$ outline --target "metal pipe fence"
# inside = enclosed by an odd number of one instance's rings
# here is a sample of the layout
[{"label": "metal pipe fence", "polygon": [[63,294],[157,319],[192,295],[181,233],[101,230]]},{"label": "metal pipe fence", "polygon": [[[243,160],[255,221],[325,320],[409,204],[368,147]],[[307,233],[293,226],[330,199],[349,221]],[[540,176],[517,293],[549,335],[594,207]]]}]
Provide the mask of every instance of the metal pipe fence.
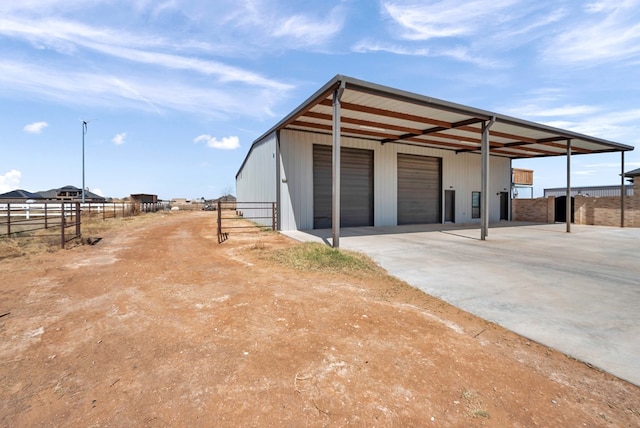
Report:
[{"label": "metal pipe fence", "polygon": [[42,238],[54,236],[60,237],[61,247],[72,240],[81,238],[81,223],[89,219],[106,219],[132,216],[141,213],[154,212],[167,209],[167,205],[163,203],[98,202],[84,202],[43,201],[35,203],[0,203],[0,238]]},{"label": "metal pipe fence", "polygon": [[258,231],[265,228],[275,231],[277,226],[277,207],[276,202],[224,202],[218,201],[216,206],[217,216],[217,226],[218,244],[227,241],[230,231]]},{"label": "metal pipe fence", "polygon": [[81,236],[81,210],[79,202],[60,202],[50,203],[29,204],[15,203],[0,204],[0,238],[14,238],[33,237],[35,232],[43,231],[47,232],[37,234],[38,238],[53,237],[60,237],[61,247],[64,248],[66,243]]}]

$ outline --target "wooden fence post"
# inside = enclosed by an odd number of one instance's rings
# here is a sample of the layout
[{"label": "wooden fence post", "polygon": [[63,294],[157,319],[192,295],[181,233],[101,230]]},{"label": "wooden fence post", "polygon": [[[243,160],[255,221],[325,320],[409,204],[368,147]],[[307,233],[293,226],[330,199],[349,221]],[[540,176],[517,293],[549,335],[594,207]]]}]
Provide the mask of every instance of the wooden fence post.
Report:
[{"label": "wooden fence post", "polygon": [[272,231],[275,231],[276,229],[276,213],[275,211],[276,207],[276,203],[274,202],[272,202]]},{"label": "wooden fence post", "polygon": [[8,203],[7,206],[7,235],[10,239],[11,231],[11,212],[10,203]]},{"label": "wooden fence post", "polygon": [[64,201],[61,206],[61,248],[64,249],[65,245],[65,220],[64,205]]},{"label": "wooden fence post", "polygon": [[218,243],[222,243],[222,228],[221,207],[221,202],[219,199],[217,202],[217,227]]},{"label": "wooden fence post", "polygon": [[46,201],[44,204],[44,216],[45,218],[44,223],[45,229],[48,229],[48,204]]},{"label": "wooden fence post", "polygon": [[80,203],[76,202],[76,236],[81,239],[81,214]]}]

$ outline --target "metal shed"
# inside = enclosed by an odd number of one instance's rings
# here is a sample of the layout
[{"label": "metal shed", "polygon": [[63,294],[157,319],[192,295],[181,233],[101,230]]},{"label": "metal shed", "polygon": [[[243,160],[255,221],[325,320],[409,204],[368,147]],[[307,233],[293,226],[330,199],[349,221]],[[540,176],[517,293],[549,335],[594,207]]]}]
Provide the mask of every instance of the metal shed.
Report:
[{"label": "metal shed", "polygon": [[[489,222],[509,217],[512,159],[558,156],[567,156],[567,194],[570,194],[570,156],[594,153],[621,152],[624,170],[624,153],[634,147],[495,113],[384,86],[341,75],[337,75],[267,132],[253,143],[236,176],[238,200],[276,200],[278,204],[278,228],[282,230],[332,226],[333,246],[339,246],[341,220],[351,208],[343,206],[354,203],[355,196],[368,192],[356,206],[356,211],[367,206],[374,225],[395,225],[405,222],[439,222],[450,221],[452,213],[462,221],[479,221],[483,240],[488,234]],[[315,220],[327,213],[328,152],[331,157],[331,220]],[[362,182],[352,190],[354,177],[359,177]],[[366,187],[366,177],[372,177],[371,187]],[[419,217],[429,211],[432,217]],[[340,192],[351,192],[346,199]]]}]

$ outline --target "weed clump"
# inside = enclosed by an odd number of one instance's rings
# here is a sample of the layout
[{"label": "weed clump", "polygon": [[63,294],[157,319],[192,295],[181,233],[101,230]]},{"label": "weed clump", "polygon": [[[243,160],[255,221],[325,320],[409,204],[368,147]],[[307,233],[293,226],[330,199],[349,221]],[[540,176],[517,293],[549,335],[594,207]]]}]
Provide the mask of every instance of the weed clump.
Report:
[{"label": "weed clump", "polygon": [[271,258],[280,263],[298,270],[305,271],[315,271],[349,273],[363,272],[370,273],[378,272],[381,269],[374,264],[370,259],[363,255],[358,253],[331,248],[325,245],[317,243],[306,243],[296,246],[276,251],[271,254]]}]

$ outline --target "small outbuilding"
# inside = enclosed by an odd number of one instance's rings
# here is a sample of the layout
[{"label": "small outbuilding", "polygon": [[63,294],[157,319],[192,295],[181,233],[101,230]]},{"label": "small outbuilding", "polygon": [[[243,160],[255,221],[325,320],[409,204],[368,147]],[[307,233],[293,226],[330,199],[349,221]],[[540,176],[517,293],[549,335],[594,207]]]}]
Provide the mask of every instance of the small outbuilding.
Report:
[{"label": "small outbuilding", "polygon": [[134,203],[150,204],[154,204],[158,202],[158,198],[157,195],[153,194],[131,194],[130,197],[131,201],[136,202]]},{"label": "small outbuilding", "polygon": [[511,215],[512,159],[567,156],[567,177],[569,173],[571,155],[580,154],[630,151],[634,147],[483,110],[383,86],[341,75],[337,75],[297,108],[254,142],[236,175],[237,201],[273,201],[277,203],[277,229],[282,230],[300,230],[332,228],[333,246],[338,246],[340,227],[388,226],[453,222],[460,223],[478,222],[481,227],[481,239],[486,237],[490,221],[509,220]]}]

